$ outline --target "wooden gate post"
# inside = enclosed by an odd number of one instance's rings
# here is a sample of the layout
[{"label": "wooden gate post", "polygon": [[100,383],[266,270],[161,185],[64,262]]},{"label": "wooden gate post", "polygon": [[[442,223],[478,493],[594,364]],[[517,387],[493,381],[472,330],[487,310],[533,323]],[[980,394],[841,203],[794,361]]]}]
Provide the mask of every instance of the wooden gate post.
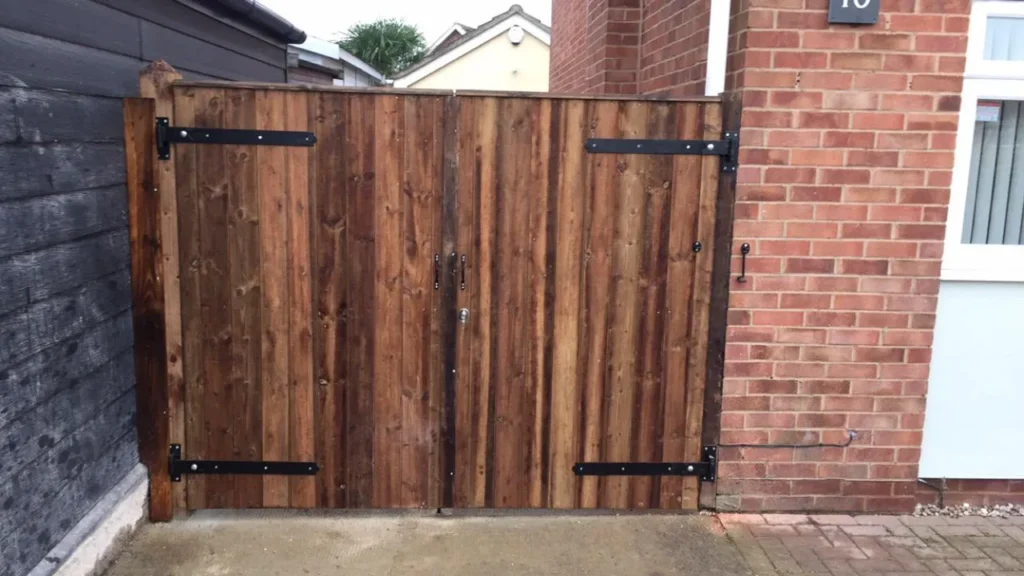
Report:
[{"label": "wooden gate post", "polygon": [[[704,411],[702,422],[702,446],[718,446],[720,439],[721,424],[722,388],[723,384],[728,304],[731,282],[731,263],[733,255],[733,226],[736,189],[736,172],[722,172],[719,176],[715,222],[714,259],[712,276],[708,336],[707,365],[705,378]],[[722,130],[739,134],[742,102],[741,93],[731,92],[723,95],[722,112]],[[702,483],[699,496],[701,508],[713,509],[716,505],[717,483]]]},{"label": "wooden gate post", "polygon": [[156,117],[167,117],[173,122],[173,104],[172,83],[182,77],[162,60],[151,64],[140,74],[140,98],[126,99],[124,103],[125,145],[132,271],[133,320],[135,339],[137,419],[141,461],[148,467],[150,479],[150,520],[169,521],[176,512],[185,510],[184,484],[177,484],[172,491],[168,467],[168,451],[171,443],[182,444],[184,439],[184,415],[181,410],[182,384],[180,300],[178,258],[176,192],[173,157],[168,161],[157,161],[155,131]]}]

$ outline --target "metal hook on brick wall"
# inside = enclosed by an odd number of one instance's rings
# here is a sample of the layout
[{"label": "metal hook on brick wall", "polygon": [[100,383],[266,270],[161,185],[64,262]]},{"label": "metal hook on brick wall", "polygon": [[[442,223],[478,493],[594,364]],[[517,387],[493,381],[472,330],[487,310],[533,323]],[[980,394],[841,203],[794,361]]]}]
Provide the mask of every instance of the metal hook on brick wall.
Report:
[{"label": "metal hook on brick wall", "polygon": [[737,280],[740,283],[746,283],[746,262],[747,256],[750,251],[750,247],[749,243],[743,243],[741,246],[742,261],[741,262],[741,273]]}]

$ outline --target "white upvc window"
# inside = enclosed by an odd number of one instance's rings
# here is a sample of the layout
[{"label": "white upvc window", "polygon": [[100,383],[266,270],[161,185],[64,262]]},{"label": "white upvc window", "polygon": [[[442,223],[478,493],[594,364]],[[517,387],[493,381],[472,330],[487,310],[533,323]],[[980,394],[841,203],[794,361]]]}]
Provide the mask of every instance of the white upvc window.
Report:
[{"label": "white upvc window", "polygon": [[948,280],[1005,281],[1024,281],[1024,2],[1002,1],[975,1],[971,12],[965,73],[942,269],[942,278]]}]

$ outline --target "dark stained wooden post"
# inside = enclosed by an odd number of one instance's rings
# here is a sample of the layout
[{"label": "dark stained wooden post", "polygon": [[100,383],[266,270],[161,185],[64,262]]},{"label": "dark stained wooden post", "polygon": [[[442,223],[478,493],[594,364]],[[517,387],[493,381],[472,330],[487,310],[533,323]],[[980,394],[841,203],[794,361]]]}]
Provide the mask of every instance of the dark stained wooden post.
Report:
[{"label": "dark stained wooden post", "polygon": [[140,74],[140,98],[126,99],[124,103],[125,145],[132,270],[133,319],[135,338],[136,380],[140,457],[150,473],[150,520],[169,521],[176,511],[184,511],[184,485],[176,485],[173,499],[168,467],[168,451],[171,443],[184,443],[183,416],[180,403],[182,393],[180,299],[178,269],[176,192],[173,161],[157,161],[154,121],[161,116],[173,119],[172,83],[181,76],[164,62],[154,62]]},{"label": "dark stained wooden post", "polygon": [[[720,173],[715,222],[714,259],[711,287],[706,380],[704,396],[704,414],[702,420],[702,445],[716,446],[720,441],[722,393],[729,293],[732,281],[731,264],[733,256],[733,224],[736,189],[736,172]],[[723,94],[722,115],[722,131],[739,133],[742,99],[740,94],[732,92]],[[700,506],[704,508],[715,508],[716,494],[716,483],[703,483],[700,492]]]}]

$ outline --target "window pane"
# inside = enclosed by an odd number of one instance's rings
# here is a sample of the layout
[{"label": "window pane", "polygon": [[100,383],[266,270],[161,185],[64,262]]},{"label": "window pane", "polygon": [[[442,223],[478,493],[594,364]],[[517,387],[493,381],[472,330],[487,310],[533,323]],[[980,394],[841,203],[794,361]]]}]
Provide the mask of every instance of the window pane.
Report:
[{"label": "window pane", "polygon": [[1024,230],[1024,108],[1019,101],[979,101],[973,144],[962,242],[972,244],[1023,244]]},{"label": "window pane", "polygon": [[984,59],[998,61],[1019,61],[1024,60],[1024,18],[1002,17],[989,17],[987,21]]}]

